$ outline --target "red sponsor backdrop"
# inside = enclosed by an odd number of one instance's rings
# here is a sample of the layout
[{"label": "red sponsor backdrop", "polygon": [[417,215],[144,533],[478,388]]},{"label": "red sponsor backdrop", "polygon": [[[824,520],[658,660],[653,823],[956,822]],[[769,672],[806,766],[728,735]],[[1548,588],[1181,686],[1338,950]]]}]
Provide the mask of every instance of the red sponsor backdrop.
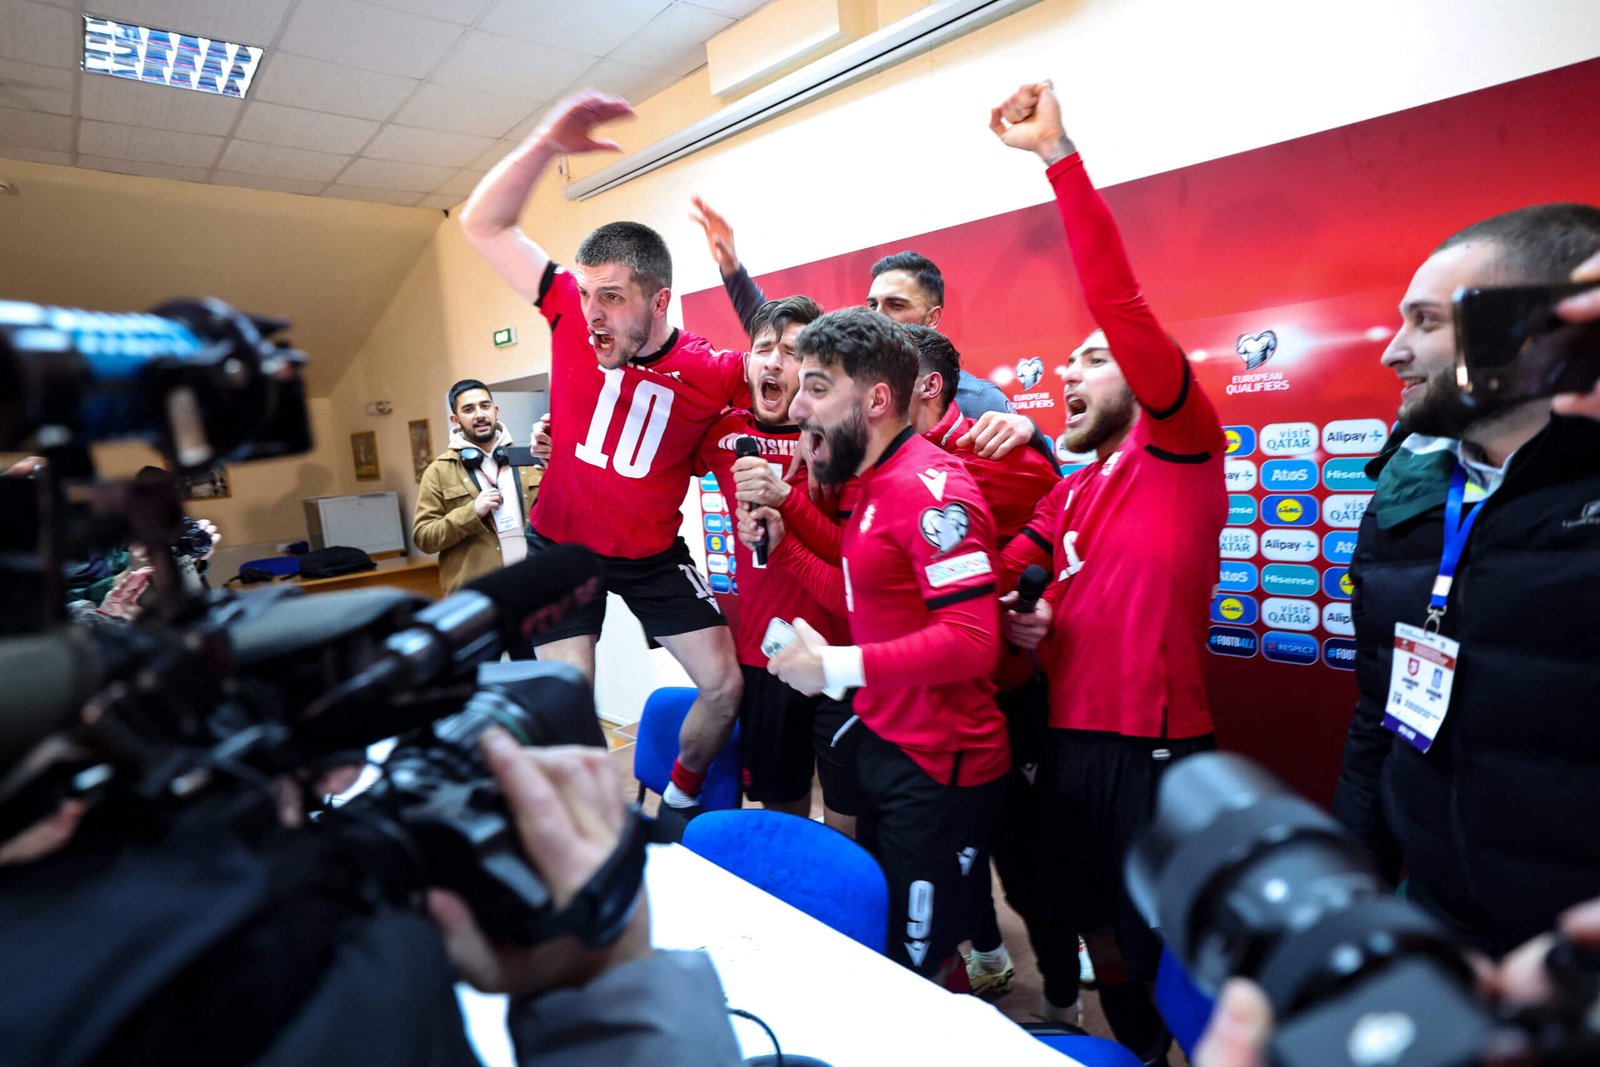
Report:
[{"label": "red sponsor backdrop", "polygon": [[[1476,219],[1528,204],[1558,200],[1600,201],[1600,59],[1444,101],[1105,189],[1136,268],[1157,314],[1195,359],[1196,375],[1239,440],[1229,476],[1238,511],[1224,541],[1224,580],[1213,610],[1211,691],[1222,744],[1263,760],[1295,787],[1324,802],[1330,798],[1355,693],[1352,675],[1323,661],[1340,659],[1344,629],[1336,568],[1339,548],[1324,537],[1356,519],[1364,500],[1352,462],[1327,462],[1370,453],[1394,412],[1398,389],[1378,359],[1397,321],[1396,306],[1414,269],[1444,237]],[[872,261],[892,251],[912,247],[938,262],[948,282],[943,328],[960,349],[966,369],[994,380],[1051,435],[1062,431],[1059,378],[1066,356],[1094,326],[1081,302],[1053,204],[1047,203],[757,277],[768,294],[808,293],[830,308],[862,301]],[[743,332],[719,289],[684,296],[686,324],[720,344],[740,346]],[[1248,368],[1240,350],[1259,350],[1269,330],[1276,344],[1264,364]],[[1315,536],[1315,555],[1305,560],[1305,531]],[[1107,605],[1104,611],[1138,611],[1138,605]]]}]

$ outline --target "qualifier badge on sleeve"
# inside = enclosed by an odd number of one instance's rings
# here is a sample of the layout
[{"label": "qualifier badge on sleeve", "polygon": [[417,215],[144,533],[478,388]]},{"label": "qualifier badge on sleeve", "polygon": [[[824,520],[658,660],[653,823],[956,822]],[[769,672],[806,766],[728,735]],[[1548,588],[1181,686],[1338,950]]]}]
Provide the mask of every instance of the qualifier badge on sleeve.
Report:
[{"label": "qualifier badge on sleeve", "polygon": [[1431,748],[1447,712],[1458,658],[1459,642],[1408,624],[1396,623],[1390,685],[1382,725],[1425,753]]}]

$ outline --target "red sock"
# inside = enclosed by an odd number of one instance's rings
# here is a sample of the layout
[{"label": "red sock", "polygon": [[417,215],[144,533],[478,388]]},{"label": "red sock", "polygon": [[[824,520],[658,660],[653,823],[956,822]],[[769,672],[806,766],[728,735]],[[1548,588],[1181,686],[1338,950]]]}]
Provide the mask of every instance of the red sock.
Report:
[{"label": "red sock", "polygon": [[696,797],[700,792],[706,776],[706,772],[696,772],[689,769],[682,764],[680,760],[675,760],[670,777],[671,782],[681,791],[690,797]]}]

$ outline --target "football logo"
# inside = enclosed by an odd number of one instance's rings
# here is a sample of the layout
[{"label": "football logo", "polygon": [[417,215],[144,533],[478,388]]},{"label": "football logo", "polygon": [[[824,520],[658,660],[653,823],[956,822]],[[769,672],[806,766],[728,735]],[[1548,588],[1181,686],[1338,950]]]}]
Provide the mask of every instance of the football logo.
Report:
[{"label": "football logo", "polygon": [[1257,334],[1241,334],[1236,342],[1236,352],[1244,362],[1247,370],[1253,370],[1265,364],[1275,353],[1278,342],[1275,332],[1271,330],[1264,330]]},{"label": "football logo", "polygon": [[967,510],[961,503],[953,502],[941,509],[929,507],[922,512],[919,523],[923,536],[939,553],[946,553],[957,547],[965,538],[971,525]]},{"label": "football logo", "polygon": [[1019,360],[1015,368],[1016,375],[1024,391],[1033,389],[1043,377],[1044,365],[1041,357],[1032,357],[1027,359]]}]

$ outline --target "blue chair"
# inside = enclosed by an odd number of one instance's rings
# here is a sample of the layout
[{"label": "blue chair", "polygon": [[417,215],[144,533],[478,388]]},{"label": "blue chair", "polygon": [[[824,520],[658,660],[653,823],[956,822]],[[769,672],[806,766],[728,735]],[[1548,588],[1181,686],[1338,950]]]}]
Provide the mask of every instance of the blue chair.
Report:
[{"label": "blue chair", "polygon": [[1071,1034],[1049,1026],[1025,1026],[1033,1036],[1047,1046],[1076,1060],[1085,1067],[1143,1067],[1141,1060],[1129,1049],[1113,1040],[1082,1034]]},{"label": "blue chair", "polygon": [[1154,987],[1154,998],[1157,1008],[1168,1028],[1186,1056],[1190,1056],[1212,1014],[1214,1002],[1192,982],[1181,963],[1168,948],[1163,947]]},{"label": "blue chair", "polygon": [[854,841],[816,821],[793,815],[760,809],[708,813],[692,820],[685,829],[683,846],[879,953],[885,951],[888,917],[888,891],[886,879],[876,860]]},{"label": "blue chair", "polygon": [[[683,721],[697,695],[697,689],[690,687],[664,687],[653,691],[647,699],[638,724],[633,766],[633,773],[640,783],[639,799],[643,799],[645,788],[661,795],[669,784],[672,767],[679,753],[679,737]],[[700,796],[702,809],[708,811],[738,808],[741,802],[741,763],[739,749],[740,732],[737,724],[728,744],[713,761],[707,772]]]}]

